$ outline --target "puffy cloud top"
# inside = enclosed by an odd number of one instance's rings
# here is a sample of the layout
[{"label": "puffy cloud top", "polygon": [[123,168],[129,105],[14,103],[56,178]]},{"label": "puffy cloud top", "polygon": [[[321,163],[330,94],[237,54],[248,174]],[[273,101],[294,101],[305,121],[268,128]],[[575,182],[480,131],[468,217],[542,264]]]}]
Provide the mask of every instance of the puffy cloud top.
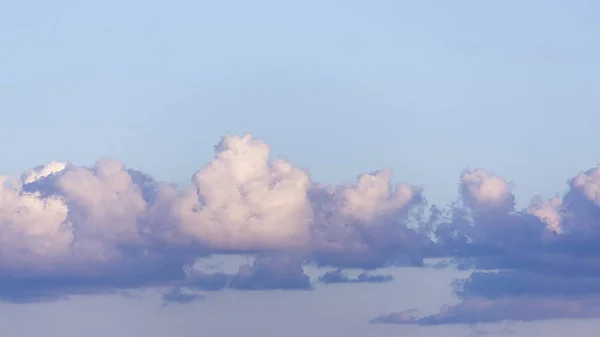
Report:
[{"label": "puffy cloud top", "polygon": [[414,198],[416,193],[412,186],[405,184],[397,184],[393,190],[391,187],[392,170],[385,169],[372,174],[363,174],[358,177],[358,181],[356,185],[342,188],[341,195],[343,199],[340,211],[343,215],[357,219],[364,222],[368,222],[381,215],[395,212],[404,208]]},{"label": "puffy cloud top", "polygon": [[174,214],[182,231],[210,247],[227,250],[284,249],[305,245],[309,240],[312,211],[307,195],[311,182],[307,174],[284,160],[269,161],[270,146],[248,134],[242,137],[236,136],[225,136],[217,147],[217,153],[214,159],[191,178],[195,187],[190,189],[186,195],[174,204]]},{"label": "puffy cloud top", "polygon": [[600,165],[585,172],[582,172],[572,179],[570,183],[572,188],[579,190],[591,201],[595,203],[598,206],[600,206]]},{"label": "puffy cloud top", "polygon": [[554,198],[534,204],[528,210],[528,212],[538,218],[547,225],[549,229],[558,234],[562,233],[563,231],[561,224],[562,220],[561,210],[562,206],[562,200],[558,198]]},{"label": "puffy cloud top", "polygon": [[463,172],[461,176],[461,193],[467,205],[475,208],[494,209],[512,209],[514,206],[514,197],[510,191],[509,183],[503,178],[495,175],[490,174],[482,169],[475,169],[475,170]]}]

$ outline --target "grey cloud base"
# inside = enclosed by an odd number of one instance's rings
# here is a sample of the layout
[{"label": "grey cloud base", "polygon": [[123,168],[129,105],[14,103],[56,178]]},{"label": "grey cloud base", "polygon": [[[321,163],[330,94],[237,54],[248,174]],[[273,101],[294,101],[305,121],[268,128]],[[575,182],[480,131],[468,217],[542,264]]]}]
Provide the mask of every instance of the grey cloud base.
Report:
[{"label": "grey cloud base", "polygon": [[326,284],[347,283],[382,283],[394,281],[392,275],[374,275],[367,272],[360,273],[357,277],[353,278],[351,277],[341,269],[336,269],[336,270],[327,272],[319,277],[319,281]]}]

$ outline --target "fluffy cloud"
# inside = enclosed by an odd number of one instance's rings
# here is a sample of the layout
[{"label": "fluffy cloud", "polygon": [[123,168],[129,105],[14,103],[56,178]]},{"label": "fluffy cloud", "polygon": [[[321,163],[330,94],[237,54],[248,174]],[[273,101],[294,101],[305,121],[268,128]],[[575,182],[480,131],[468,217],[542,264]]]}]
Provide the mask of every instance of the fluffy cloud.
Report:
[{"label": "fluffy cloud", "polygon": [[561,216],[562,200],[559,198],[551,198],[553,199],[546,200],[539,202],[533,204],[528,210],[529,213],[538,218],[547,225],[549,229],[558,234],[561,234],[563,231],[561,223],[562,223],[562,214]]},{"label": "fluffy cloud", "polygon": [[600,165],[596,167],[585,172],[581,172],[575,177],[571,180],[570,184],[572,188],[580,191],[586,196],[588,200],[592,201],[595,205],[600,206]]},{"label": "fluffy cloud", "polygon": [[[161,187],[160,196],[169,207],[161,209],[162,213],[168,212],[175,228],[179,229],[180,237],[196,242],[214,252],[246,252],[279,251],[313,252],[323,255],[339,253],[361,254],[365,257],[382,246],[382,242],[369,242],[375,239],[384,239],[382,232],[395,228],[397,246],[409,246],[418,235],[414,230],[409,230],[404,222],[411,207],[420,201],[420,190],[406,184],[391,185],[391,170],[384,170],[359,176],[357,183],[338,186],[314,184],[306,172],[281,159],[271,160],[270,146],[248,134],[241,136],[226,135],[217,146],[215,158],[192,176],[192,184],[182,196],[165,186]],[[422,235],[417,245],[428,240]]]},{"label": "fluffy cloud", "polygon": [[[279,252],[300,254],[308,261],[318,261],[332,265],[352,264],[365,267],[383,264],[388,260],[422,260],[418,245],[431,243],[427,235],[407,226],[408,213],[421,199],[419,190],[406,184],[392,186],[390,169],[361,175],[356,183],[339,186],[314,184],[306,172],[281,159],[271,159],[270,146],[248,134],[243,136],[226,135],[216,147],[215,158],[193,175],[191,186],[183,187],[157,182],[147,175],[128,168],[116,160],[101,160],[91,167],[55,162],[28,170],[20,178],[2,177],[0,188],[0,270],[9,271],[25,280],[29,277],[37,279],[59,277],[82,278],[95,288],[98,282],[113,286],[105,278],[137,272],[148,277],[154,271],[170,269],[175,281],[183,276],[183,268],[197,257],[211,254],[237,252],[248,253]],[[247,288],[252,279],[267,269],[267,262],[240,272],[234,283]],[[293,274],[296,269],[285,269]],[[73,288],[56,286],[61,289]]]},{"label": "fluffy cloud", "polygon": [[498,209],[508,211],[514,209],[515,199],[511,192],[509,183],[503,178],[489,173],[482,169],[464,171],[461,176],[460,192],[465,204],[477,210],[481,209],[488,210],[494,210]]},{"label": "fluffy cloud", "polygon": [[[34,263],[37,259],[52,260],[67,254],[71,244],[75,239],[71,223],[68,217],[69,209],[65,202],[62,198],[53,196],[42,197],[39,192],[23,192],[23,181],[3,176],[0,188],[0,239],[1,262],[5,265],[12,265],[17,268],[24,262]],[[36,181],[30,176],[26,176],[26,181]]]},{"label": "fluffy cloud", "polygon": [[311,183],[308,174],[283,160],[270,161],[270,147],[248,134],[242,137],[234,136],[225,136],[217,147],[217,153],[214,159],[192,177],[193,185],[184,196],[173,203],[173,214],[182,232],[192,237],[208,247],[225,251],[278,249],[282,250],[300,248],[308,244],[310,237],[310,228],[312,221],[312,209],[307,196]]},{"label": "fluffy cloud", "polygon": [[387,265],[423,265],[423,253],[433,245],[429,234],[419,226],[411,227],[411,211],[419,210],[424,201],[419,188],[401,183],[394,185],[391,182],[392,173],[389,169],[360,175],[356,183],[337,186],[329,185],[314,185],[309,196],[314,213],[314,222],[312,233],[313,254],[318,265],[351,268],[362,268],[371,269]]},{"label": "fluffy cloud", "polygon": [[[462,301],[434,315],[418,319],[412,311],[383,316],[376,320],[430,324],[521,319],[519,309],[507,314],[512,305],[538,310],[537,314],[522,313],[525,320],[559,317],[595,317],[594,311],[582,313],[598,293],[600,257],[600,166],[577,174],[568,183],[568,190],[562,197],[533,200],[527,209],[516,209],[512,186],[505,178],[482,169],[466,170],[460,175],[458,200],[448,207],[432,205],[427,212],[422,188],[404,183],[393,183],[391,169],[360,174],[355,182],[339,185],[314,183],[306,171],[273,156],[267,144],[249,134],[242,136],[226,135],[216,147],[214,158],[193,175],[189,186],[178,186],[159,182],[114,160],[101,160],[91,167],[55,162],[28,170],[19,177],[0,177],[0,300],[23,302],[60,298],[64,295],[143,287],[168,286],[175,290],[165,294],[165,301],[192,301],[199,298],[183,292],[186,288],[205,291],[223,290],[312,289],[311,279],[304,273],[303,264],[310,263],[335,268],[321,277],[323,283],[386,282],[390,277],[365,273],[351,279],[340,268],[373,269],[384,266],[423,266],[425,257],[445,257],[460,267],[480,269],[467,279],[457,282],[457,293]],[[230,253],[246,253],[260,256],[251,264],[242,266],[236,273],[203,272],[190,267],[197,257]],[[557,309],[553,301],[565,304],[566,311]],[[478,309],[482,314],[469,313]]]},{"label": "fluffy cloud", "polygon": [[433,212],[429,223],[434,229],[440,254],[453,258],[459,268],[479,268],[468,279],[456,281],[456,292],[460,299],[458,304],[444,307],[438,314],[418,318],[413,311],[394,313],[376,318],[373,322],[424,324],[469,324],[481,322],[496,322],[508,320],[527,321],[560,318],[593,318],[600,317],[595,307],[600,289],[600,251],[597,247],[600,239],[599,231],[600,213],[597,189],[600,175],[598,167],[578,174],[569,181],[568,190],[562,198],[542,199],[533,200],[529,209],[519,210],[514,209],[514,198],[505,179],[488,173],[482,170],[466,171],[461,178],[460,193],[461,199],[449,209]]}]

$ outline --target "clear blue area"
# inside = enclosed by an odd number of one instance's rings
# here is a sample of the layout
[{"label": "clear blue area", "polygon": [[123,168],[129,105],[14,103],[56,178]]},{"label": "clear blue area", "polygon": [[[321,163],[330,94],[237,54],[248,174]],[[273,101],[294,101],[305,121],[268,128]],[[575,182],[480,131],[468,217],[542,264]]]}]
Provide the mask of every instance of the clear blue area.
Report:
[{"label": "clear blue area", "polygon": [[395,169],[396,180],[425,185],[429,200],[446,203],[455,197],[459,172],[466,167],[482,167],[514,181],[521,205],[535,192],[551,195],[564,190],[567,178],[596,164],[600,157],[598,140],[600,69],[600,1],[550,1],[330,1],[199,1],[186,0],[22,1],[0,1],[0,172],[10,175],[51,160],[66,160],[86,165],[103,156],[116,157],[129,165],[169,181],[184,182],[213,155],[213,146],[222,134],[251,132],[271,144],[275,152],[310,170],[315,179],[326,182],[350,181],[361,172],[387,167]]}]

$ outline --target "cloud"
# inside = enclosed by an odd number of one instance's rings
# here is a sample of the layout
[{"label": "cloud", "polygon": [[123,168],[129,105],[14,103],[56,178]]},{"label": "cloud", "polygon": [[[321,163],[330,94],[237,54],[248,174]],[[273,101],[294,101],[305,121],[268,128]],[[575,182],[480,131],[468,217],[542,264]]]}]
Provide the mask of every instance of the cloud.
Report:
[{"label": "cloud", "polygon": [[182,281],[182,285],[192,288],[200,290],[211,291],[218,291],[226,288],[229,284],[233,276],[222,272],[209,273],[197,270],[191,269],[186,269],[186,279]]},{"label": "cloud", "polygon": [[598,224],[600,220],[600,210],[597,190],[600,185],[600,167],[577,174],[568,184],[569,190],[561,197],[533,200],[527,210],[514,209],[514,198],[505,179],[480,170],[469,171],[461,177],[460,193],[461,199],[448,209],[439,210],[433,207],[428,226],[434,228],[438,249],[441,255],[453,258],[455,264],[462,268],[479,268],[466,279],[455,281],[456,292],[460,300],[458,304],[443,307],[438,313],[418,318],[413,310],[376,317],[373,322],[423,325],[488,323],[506,321],[530,321],[567,318],[600,318],[597,308],[600,285],[600,257]]},{"label": "cloud", "polygon": [[503,178],[499,176],[491,174],[482,169],[476,169],[474,170],[466,170],[461,174],[460,193],[465,203],[477,210],[498,210],[509,211],[514,209],[515,201],[515,197],[511,192],[510,184]]},{"label": "cloud", "polygon": [[[158,181],[115,160],[102,159],[90,168],[65,162],[53,162],[28,170],[18,177],[0,177],[0,300],[24,302],[62,298],[68,295],[160,286],[189,288],[200,291],[294,289],[312,289],[311,279],[304,272],[303,265],[310,264],[335,269],[320,278],[324,283],[386,282],[390,277],[364,273],[355,278],[348,277],[341,268],[375,269],[386,266],[425,266],[424,258],[444,258],[463,269],[478,269],[470,278],[457,282],[461,302],[447,310],[464,316],[477,303],[495,314],[524,297],[532,297],[532,305],[553,307],[550,302],[577,303],[579,296],[596,296],[600,268],[600,166],[576,174],[567,183],[566,194],[553,198],[532,200],[527,209],[517,209],[511,181],[482,169],[465,170],[460,176],[457,200],[447,207],[427,204],[423,189],[407,183],[394,183],[392,170],[386,169],[360,174],[355,181],[337,185],[314,182],[307,171],[274,156],[269,145],[251,135],[225,135],[215,148],[215,157],[194,173],[188,186],[179,186]],[[235,253],[259,256],[251,265],[243,265],[236,273],[203,272],[190,268],[198,257]],[[393,319],[408,322],[412,314],[404,312]]]},{"label": "cloud", "polygon": [[416,324],[418,320],[417,316],[418,310],[414,308],[406,310],[403,311],[390,313],[385,315],[379,316],[371,320],[371,323],[378,324],[389,324],[387,323],[396,324]]},{"label": "cloud", "polygon": [[217,291],[225,289],[232,289],[250,291],[281,290],[312,290],[313,288],[310,277],[305,274],[300,260],[294,257],[277,254],[278,255],[261,255],[256,257],[252,264],[245,264],[241,265],[236,273],[230,274],[219,271],[210,273],[196,269],[192,267],[186,269],[186,278],[179,285],[199,290],[210,291]]},{"label": "cloud", "polygon": [[504,298],[491,300],[484,298],[471,298],[454,305],[447,305],[442,308],[439,313],[417,318],[414,311],[387,314],[373,319],[371,323],[404,324],[412,324],[428,326],[432,325],[463,324],[470,325],[476,323],[492,323],[510,321],[528,322],[555,319],[588,319],[600,317],[600,297],[572,297],[562,298],[558,297],[552,298],[526,297]]},{"label": "cloud", "polygon": [[546,200],[539,202],[535,203],[528,208],[528,213],[529,213],[538,218],[544,223],[548,226],[548,228],[558,234],[562,234],[563,230],[561,225],[562,221],[561,206],[562,208],[562,200],[558,198],[551,198],[553,199]]},{"label": "cloud", "polygon": [[[406,184],[392,186],[390,169],[361,175],[356,183],[337,186],[314,183],[306,171],[295,167],[288,161],[273,158],[268,144],[248,134],[243,136],[226,135],[215,148],[215,157],[191,177],[191,186],[177,186],[156,181],[148,175],[126,167],[116,160],[102,159],[90,168],[65,162],[53,162],[28,170],[19,177],[1,177],[0,182],[0,274],[14,276],[23,286],[6,281],[7,295],[12,287],[18,290],[12,300],[50,298],[82,292],[141,287],[187,281],[184,271],[197,257],[230,253],[267,254],[278,253],[299,255],[303,261],[335,266],[375,267],[391,262],[397,264],[422,264],[420,246],[432,244],[427,234],[408,225],[410,211],[422,201],[419,189]],[[281,263],[280,259],[261,258],[253,265],[244,267],[232,278],[218,274],[195,281],[207,290],[227,287],[240,289],[309,288],[310,281],[303,273],[300,263]],[[46,285],[29,289],[26,284]]]},{"label": "cloud", "polygon": [[194,293],[182,292],[181,288],[177,287],[167,292],[163,293],[162,298],[164,307],[170,303],[185,304],[189,304],[193,302],[200,301],[204,300],[206,298],[203,295]]},{"label": "cloud", "polygon": [[174,202],[172,214],[183,232],[203,244],[213,249],[229,251],[242,251],[272,249],[286,250],[305,246],[310,239],[310,229],[312,218],[312,209],[307,196],[311,183],[308,173],[294,167],[291,163],[278,159],[270,161],[270,146],[248,134],[242,137],[234,136],[225,136],[216,148],[217,152],[214,159],[192,177],[193,185],[183,197]]},{"label": "cloud", "polygon": [[458,295],[463,298],[478,297],[483,297],[492,299],[506,297],[531,296],[568,296],[593,295],[600,294],[600,278],[593,277],[561,276],[541,274],[527,271],[499,271],[495,272],[473,272],[468,279],[457,282],[456,285]]},{"label": "cloud", "polygon": [[120,269],[116,268],[112,270],[105,269],[93,274],[86,271],[69,271],[61,272],[57,271],[42,274],[33,270],[27,270],[16,273],[4,271],[0,277],[0,300],[13,303],[27,303],[51,301],[66,299],[71,295],[114,293],[122,290],[161,286],[171,284],[175,281],[182,280],[185,276],[178,264],[135,265],[131,264]]},{"label": "cloud", "polygon": [[230,288],[242,290],[272,290],[276,289],[285,290],[313,290],[310,278],[304,271],[299,261],[288,257],[258,257],[252,265],[244,265],[240,267],[238,272],[232,279],[229,285]]},{"label": "cloud", "polygon": [[169,186],[159,185],[159,201],[152,207],[153,219],[159,218],[172,222],[172,227],[179,230],[169,234],[180,241],[194,242],[214,253],[239,253],[277,251],[304,253],[320,265],[345,266],[372,268],[388,263],[422,265],[421,245],[432,245],[427,234],[408,226],[410,212],[423,201],[420,189],[407,184],[391,184],[392,172],[387,169],[360,175],[355,184],[327,185],[314,183],[306,171],[295,167],[288,161],[272,159],[270,146],[249,134],[242,136],[226,135],[217,146],[214,159],[193,175],[191,186],[181,195]]},{"label": "cloud", "polygon": [[[314,261],[320,266],[373,269],[384,266],[399,265],[422,266],[425,253],[434,246],[428,232],[415,223],[414,219],[424,202],[421,190],[413,186],[401,183],[394,186],[391,182],[392,172],[388,170],[382,170],[360,175],[356,183],[336,186],[316,184],[311,188],[309,196],[314,213],[314,224],[312,228],[312,248]],[[411,222],[416,225],[411,227]]]},{"label": "cloud", "polygon": [[335,269],[337,270],[330,271],[324,274],[319,277],[319,281],[326,284],[343,283],[383,283],[393,281],[393,277],[390,275],[374,275],[367,272],[360,273],[357,277],[353,278],[350,277],[344,272],[340,269]]},{"label": "cloud", "polygon": [[598,318],[598,311],[592,308],[598,304],[597,296],[600,289],[600,245],[600,232],[597,225],[600,221],[600,204],[597,191],[600,184],[600,166],[580,173],[568,181],[568,190],[563,196],[549,199],[535,198],[527,209],[519,210],[514,207],[515,199],[508,182],[503,178],[480,169],[464,171],[461,177],[459,191],[460,199],[448,208],[432,207],[428,222],[423,226],[433,228],[438,255],[448,257],[461,269],[479,269],[466,279],[455,281],[456,292],[460,299],[458,304],[444,307],[438,314],[417,318],[414,311],[399,312],[377,317],[373,322],[431,325],[438,324],[467,324],[506,321],[527,321],[564,318]]}]

